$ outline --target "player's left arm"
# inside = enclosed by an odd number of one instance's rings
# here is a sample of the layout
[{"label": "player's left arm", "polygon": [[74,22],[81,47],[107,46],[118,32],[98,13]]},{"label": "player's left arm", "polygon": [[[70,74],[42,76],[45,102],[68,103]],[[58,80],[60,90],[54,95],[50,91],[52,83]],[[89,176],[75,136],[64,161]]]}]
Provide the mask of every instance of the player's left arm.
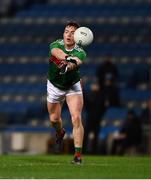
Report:
[{"label": "player's left arm", "polygon": [[80,53],[77,54],[79,55],[73,56],[68,56],[66,59],[66,61],[68,62],[67,69],[68,67],[68,71],[70,71],[75,69],[83,63],[83,62],[86,57],[86,55],[84,51]]},{"label": "player's left arm", "polygon": [[82,64],[82,61],[77,57],[72,57],[70,56],[66,58],[66,61],[69,63],[67,65],[68,71],[73,70]]}]

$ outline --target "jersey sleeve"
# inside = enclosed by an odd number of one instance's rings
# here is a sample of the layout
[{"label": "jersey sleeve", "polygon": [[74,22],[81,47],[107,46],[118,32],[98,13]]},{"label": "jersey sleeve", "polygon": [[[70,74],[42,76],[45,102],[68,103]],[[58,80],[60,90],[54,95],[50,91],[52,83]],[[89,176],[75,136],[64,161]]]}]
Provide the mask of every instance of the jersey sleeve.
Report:
[{"label": "jersey sleeve", "polygon": [[59,48],[60,47],[59,40],[52,42],[51,44],[50,42],[49,48],[50,52],[53,48]]},{"label": "jersey sleeve", "polygon": [[86,58],[86,54],[84,50],[79,52],[75,55],[83,62]]},{"label": "jersey sleeve", "polygon": [[54,48],[60,48],[61,44],[60,46],[60,40],[57,40],[49,44],[49,57],[51,54],[51,50]]}]

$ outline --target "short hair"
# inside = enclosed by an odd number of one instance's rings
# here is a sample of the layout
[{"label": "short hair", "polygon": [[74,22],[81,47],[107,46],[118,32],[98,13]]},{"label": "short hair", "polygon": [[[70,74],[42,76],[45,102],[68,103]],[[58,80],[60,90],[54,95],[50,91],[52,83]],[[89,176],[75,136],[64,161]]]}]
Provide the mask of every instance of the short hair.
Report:
[{"label": "short hair", "polygon": [[76,29],[80,27],[80,25],[75,21],[68,21],[65,26],[65,28],[68,26],[72,26],[76,28]]}]

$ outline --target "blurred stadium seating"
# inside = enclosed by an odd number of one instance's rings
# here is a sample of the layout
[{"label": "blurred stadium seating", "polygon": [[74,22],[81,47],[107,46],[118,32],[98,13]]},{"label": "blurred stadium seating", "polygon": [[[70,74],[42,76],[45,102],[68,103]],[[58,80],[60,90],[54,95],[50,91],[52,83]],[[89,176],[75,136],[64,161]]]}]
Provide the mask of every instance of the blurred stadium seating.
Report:
[{"label": "blurred stadium seating", "polygon": [[[86,48],[88,56],[86,64],[81,67],[81,74],[83,75],[85,91],[89,91],[89,85],[94,79],[96,69],[106,56],[110,56],[112,60],[117,66],[120,73],[119,85],[122,104],[126,110],[132,102],[134,107],[142,109],[142,104],[150,99],[151,100],[150,82],[151,64],[151,1],[149,0],[88,0],[72,0],[72,4],[67,0],[59,1],[61,0],[35,1],[22,0],[8,1],[5,0],[0,2],[0,12],[1,16],[0,23],[0,113],[6,113],[9,117],[9,124],[28,124],[32,118],[43,119],[47,118],[47,114],[45,109],[46,99],[46,76],[48,61],[48,48],[49,42],[58,38],[62,35],[64,24],[67,20],[73,19],[78,21],[84,26],[88,26],[93,30],[95,39],[93,44]],[[118,112],[114,112],[110,109],[112,115],[118,116]],[[8,13],[11,9],[13,12],[11,15]],[[65,115],[64,119],[67,119]],[[66,109],[63,113],[65,114]]]}]

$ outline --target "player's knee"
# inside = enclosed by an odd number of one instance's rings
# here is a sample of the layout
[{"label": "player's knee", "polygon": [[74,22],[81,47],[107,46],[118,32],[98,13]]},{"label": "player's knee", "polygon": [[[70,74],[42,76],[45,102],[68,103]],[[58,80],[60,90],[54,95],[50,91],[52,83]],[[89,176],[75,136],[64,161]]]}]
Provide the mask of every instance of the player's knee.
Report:
[{"label": "player's knee", "polygon": [[72,123],[74,127],[79,127],[81,122],[81,116],[79,115],[73,115],[72,118]]},{"label": "player's knee", "polygon": [[50,121],[52,122],[56,122],[60,120],[60,116],[56,115],[58,114],[52,114],[54,115],[50,115]]}]

